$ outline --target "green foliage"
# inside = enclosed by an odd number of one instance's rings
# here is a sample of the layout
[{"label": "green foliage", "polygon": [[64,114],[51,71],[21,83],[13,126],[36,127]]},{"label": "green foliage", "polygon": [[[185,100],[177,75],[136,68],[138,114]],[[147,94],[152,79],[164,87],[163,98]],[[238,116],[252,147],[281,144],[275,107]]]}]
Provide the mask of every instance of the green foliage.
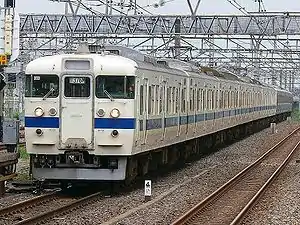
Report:
[{"label": "green foliage", "polygon": [[13,116],[13,118],[19,120],[20,116],[19,112],[15,112]]},{"label": "green foliage", "polygon": [[300,121],[300,110],[295,109],[292,111],[291,118],[292,116],[292,120],[296,121]]},{"label": "green foliage", "polygon": [[22,170],[17,173],[17,177],[14,178],[14,180],[19,181],[24,181],[31,180],[31,178],[27,170]]},{"label": "green foliage", "polygon": [[23,159],[29,159],[29,155],[26,150],[25,146],[20,146],[19,145],[18,150],[20,154],[20,158]]}]

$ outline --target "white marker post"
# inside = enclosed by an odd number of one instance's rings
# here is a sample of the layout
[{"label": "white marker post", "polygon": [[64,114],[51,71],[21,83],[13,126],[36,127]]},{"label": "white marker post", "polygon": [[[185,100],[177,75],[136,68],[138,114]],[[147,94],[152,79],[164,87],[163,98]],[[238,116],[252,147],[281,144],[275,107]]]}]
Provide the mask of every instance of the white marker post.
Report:
[{"label": "white marker post", "polygon": [[145,180],[145,202],[150,201],[151,199],[151,180]]}]

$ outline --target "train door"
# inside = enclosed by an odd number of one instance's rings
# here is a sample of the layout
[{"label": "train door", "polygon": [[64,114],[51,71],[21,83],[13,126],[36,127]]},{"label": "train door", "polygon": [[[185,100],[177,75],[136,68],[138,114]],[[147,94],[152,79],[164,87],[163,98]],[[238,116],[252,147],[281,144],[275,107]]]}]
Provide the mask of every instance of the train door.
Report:
[{"label": "train door", "polygon": [[159,114],[161,118],[161,140],[165,139],[164,138],[165,121],[165,105],[166,107],[165,98],[165,87],[166,85],[164,80],[162,76],[160,80],[159,97],[159,102],[160,100],[159,107]]},{"label": "train door", "polygon": [[63,75],[63,83],[60,98],[61,98],[60,119],[61,117],[60,126],[60,142],[62,148],[79,148],[77,149],[87,148],[89,149],[94,148],[94,99],[93,81],[93,77],[89,75]]},{"label": "train door", "polygon": [[143,97],[141,101],[141,103],[143,106],[143,113],[142,118],[143,122],[142,135],[142,144],[144,144],[146,143],[147,133],[147,128],[148,110],[148,104],[149,90],[148,92],[149,84],[149,80],[146,78],[144,78],[143,81],[143,90],[141,90],[141,95],[142,93]]},{"label": "train door", "polygon": [[141,116],[140,109],[141,109],[140,102],[140,97],[141,99],[140,92],[140,81],[138,77],[136,77],[136,86],[135,84],[136,88],[137,96],[138,96],[136,100],[137,110],[138,114],[136,116],[137,120],[136,118],[136,130],[135,137],[136,141],[135,141],[137,146],[140,146],[141,144],[141,132],[142,128],[141,127],[142,125],[140,121],[140,114]]}]

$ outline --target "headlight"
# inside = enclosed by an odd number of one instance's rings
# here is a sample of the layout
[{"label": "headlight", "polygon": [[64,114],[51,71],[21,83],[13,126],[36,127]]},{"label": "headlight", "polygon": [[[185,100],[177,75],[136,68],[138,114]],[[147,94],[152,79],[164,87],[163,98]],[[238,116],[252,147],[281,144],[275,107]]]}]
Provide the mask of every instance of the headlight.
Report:
[{"label": "headlight", "polygon": [[49,114],[50,116],[54,116],[58,113],[57,112],[55,108],[50,108],[49,110]]},{"label": "headlight", "polygon": [[103,117],[105,115],[105,111],[103,109],[99,109],[97,112],[97,113],[99,117]]},{"label": "headlight", "polygon": [[112,111],[110,113],[111,117],[116,118],[118,118],[120,115],[120,111],[117,109],[116,108],[112,109]]},{"label": "headlight", "polygon": [[44,113],[43,109],[39,107],[37,107],[34,112],[37,117],[41,117]]}]

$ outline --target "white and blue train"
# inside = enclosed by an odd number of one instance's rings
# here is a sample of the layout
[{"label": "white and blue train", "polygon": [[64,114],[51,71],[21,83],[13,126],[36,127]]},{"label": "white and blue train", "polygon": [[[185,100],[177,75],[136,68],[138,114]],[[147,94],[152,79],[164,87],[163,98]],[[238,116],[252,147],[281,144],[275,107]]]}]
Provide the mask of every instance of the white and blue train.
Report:
[{"label": "white and blue train", "polygon": [[258,125],[265,121],[284,119],[290,114],[292,107],[292,96],[289,92],[261,84],[250,79],[240,78],[228,73],[221,73],[177,60],[157,60],[128,49],[115,46],[111,46],[101,53],[82,53],[48,56],[35,59],[26,66],[25,122],[26,146],[31,158],[31,171],[34,178],[38,180],[83,181],[106,181],[133,180],[138,174],[145,175],[149,170],[156,169],[161,165],[171,164],[192,154],[201,152],[202,147],[211,139],[200,142],[200,138],[212,136],[214,142],[224,141],[231,132],[233,136],[244,131],[244,127],[256,121]]}]

